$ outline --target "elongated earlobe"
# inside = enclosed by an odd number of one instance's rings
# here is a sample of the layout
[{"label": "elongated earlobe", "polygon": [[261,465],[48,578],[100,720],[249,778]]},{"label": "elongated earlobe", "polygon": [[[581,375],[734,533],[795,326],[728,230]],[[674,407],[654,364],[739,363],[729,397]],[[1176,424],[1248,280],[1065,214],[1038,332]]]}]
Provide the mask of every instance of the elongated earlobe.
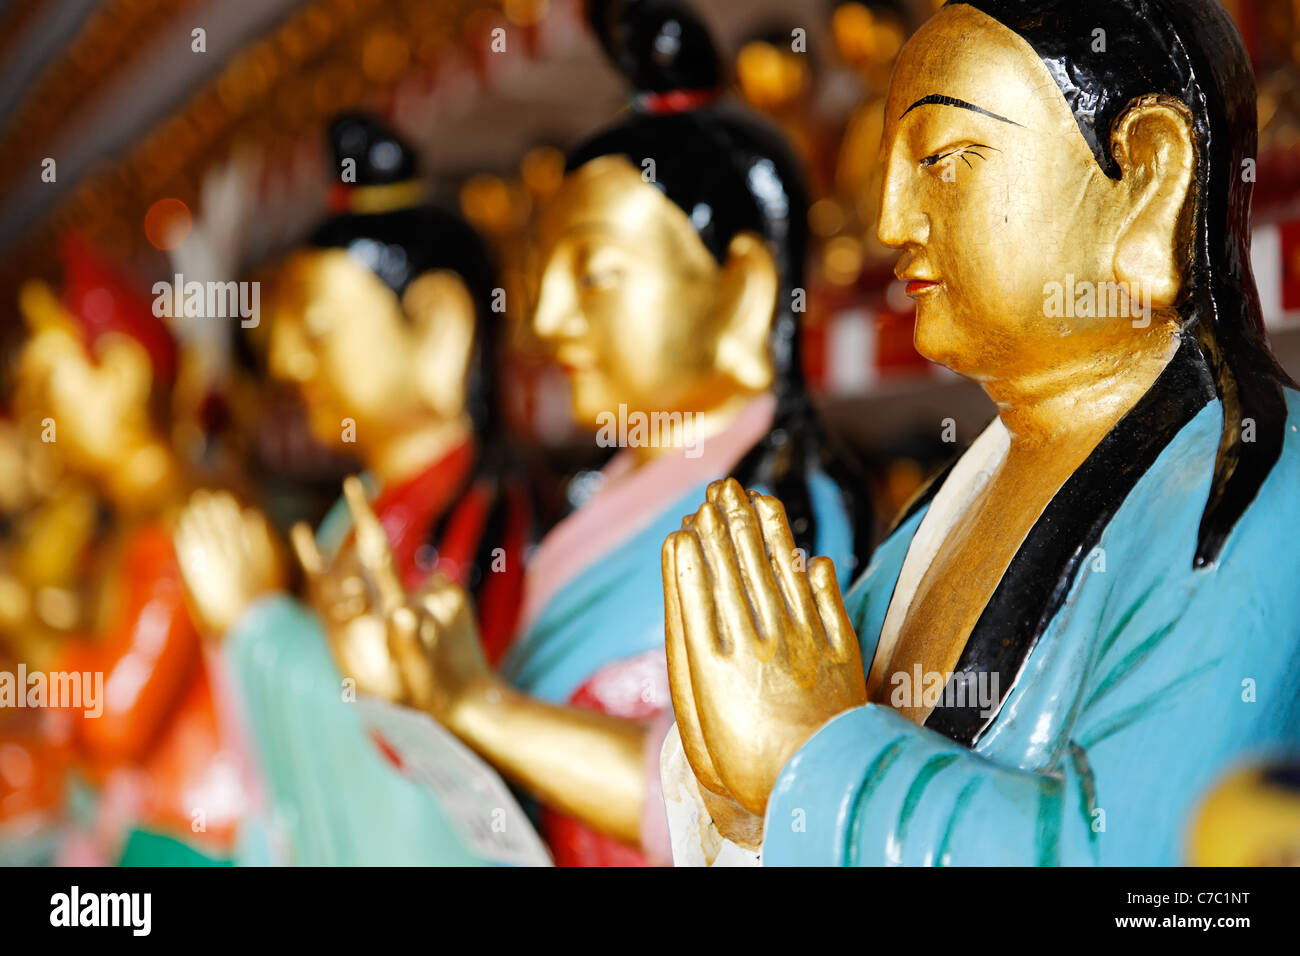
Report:
[{"label": "elongated earlobe", "polygon": [[1190,116],[1183,104],[1167,96],[1142,97],[1121,118],[1112,137],[1113,152],[1122,170],[1121,187],[1128,193],[1128,213],[1122,224],[1115,247],[1114,270],[1118,281],[1136,285],[1140,295],[1158,309],[1172,307],[1181,288],[1188,241],[1181,228],[1185,204],[1196,199],[1193,192],[1196,167],[1196,152]]},{"label": "elongated earlobe", "polygon": [[730,243],[722,279],[725,292],[720,305],[728,311],[727,321],[718,339],[717,354],[719,368],[730,376],[743,388],[755,391],[766,390],[772,384],[773,372],[768,341],[775,311],[778,280],[775,260],[764,241],[753,233],[745,232],[735,236]]},{"label": "elongated earlobe", "polygon": [[422,275],[412,282],[403,295],[402,307],[413,324],[418,350],[416,365],[417,386],[426,405],[444,419],[455,418],[465,409],[465,384],[474,345],[475,305],[465,284],[454,272],[440,270]]}]

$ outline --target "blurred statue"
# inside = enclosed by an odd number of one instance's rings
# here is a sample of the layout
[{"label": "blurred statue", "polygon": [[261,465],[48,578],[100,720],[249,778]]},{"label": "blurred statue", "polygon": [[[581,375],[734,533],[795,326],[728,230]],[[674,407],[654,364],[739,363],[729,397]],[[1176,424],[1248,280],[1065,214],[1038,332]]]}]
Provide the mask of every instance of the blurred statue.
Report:
[{"label": "blurred statue", "polygon": [[813,96],[817,84],[812,55],[806,48],[806,39],[792,28],[774,26],[763,30],[743,42],[736,55],[734,69],[736,90],[746,104],[775,123],[798,157],[805,172],[810,195],[814,199],[823,196],[829,190],[832,157],[835,149],[831,129],[818,117]]},{"label": "blurred statue", "polygon": [[[710,39],[686,6],[672,1],[594,3],[591,20],[610,57],[636,86],[634,115],[571,153],[564,183],[539,220],[534,330],[569,376],[574,420],[597,433],[598,443],[624,447],[602,472],[596,493],[545,537],[531,563],[521,629],[498,671],[478,655],[475,618],[454,588],[435,588],[391,602],[389,645],[410,701],[436,718],[544,805],[543,828],[559,864],[629,864],[667,860],[666,824],[657,785],[657,756],[669,721],[658,564],[662,538],[710,480],[733,473],[788,500],[794,522],[789,548],[833,553],[845,575],[868,553],[870,518],[860,475],[831,454],[802,383],[797,335],[804,247],[804,193],[797,164],[780,138],[751,118],[716,105],[718,64]],[[375,594],[393,593],[383,547],[368,551]],[[356,494],[356,520],[374,526]]]},{"label": "blurred statue", "polygon": [[1268,350],[1249,260],[1251,178],[1240,174],[1256,143],[1254,86],[1239,35],[1215,0],[1128,0],[1096,6],[1054,0],[950,2],[907,43],[893,74],[885,116],[880,240],[902,252],[896,271],[917,303],[916,346],[921,353],[981,383],[999,414],[962,457],[907,510],[845,600],[824,558],[801,570],[789,560],[787,518],[778,501],[721,482],[664,546],[669,668],[678,733],[665,745],[664,773],[677,862],[762,862],[766,864],[1177,864],[1195,800],[1245,751],[1294,748],[1300,740],[1300,704],[1291,679],[1300,667],[1300,496],[1300,395]]},{"label": "blurred statue", "polygon": [[861,272],[888,262],[889,250],[876,239],[876,226],[879,214],[883,167],[880,161],[880,149],[885,120],[885,100],[890,72],[908,34],[905,8],[898,2],[848,0],[835,5],[831,25],[837,54],[859,74],[864,96],[844,129],[834,170],[834,196],[839,215],[838,229],[826,239],[823,267],[829,279],[844,286],[854,279],[840,263],[858,263]]},{"label": "blurred statue", "polygon": [[1294,761],[1270,761],[1234,769],[1215,784],[1202,800],[1193,820],[1189,836],[1188,863],[1194,866],[1300,866],[1300,766]]},{"label": "blurred statue", "polygon": [[[19,568],[29,584],[30,625],[65,632],[58,654],[44,661],[54,671],[103,674],[102,714],[67,713],[68,729],[81,768],[99,792],[91,840],[74,839],[65,849],[65,859],[105,862],[214,862],[230,857],[242,808],[236,758],[214,697],[213,676],[188,607],[165,521],[171,508],[179,504],[192,478],[165,438],[168,393],[176,368],[176,350],[168,332],[146,301],[120,279],[74,236],[64,244],[65,286],[61,300],[42,282],[23,287],[20,304],[31,331],[19,359],[15,405],[18,426],[51,458],[54,478],[45,501],[29,516]],[[274,586],[280,569],[272,560],[260,567],[253,589]]]},{"label": "blurred statue", "polygon": [[[411,148],[375,119],[348,114],[334,121],[328,134],[342,178],[333,198],[336,213],[276,269],[267,299],[270,373],[298,388],[316,440],[359,456],[379,494],[375,507],[399,586],[416,588],[432,575],[471,590],[479,611],[483,655],[497,660],[515,627],[522,593],[524,551],[532,539],[532,505],[501,430],[494,392],[494,271],[483,243],[458,217],[427,205]],[[349,703],[358,687],[400,699],[399,675],[386,661],[385,613],[368,607],[358,545],[342,506],[327,516],[316,536],[305,526],[295,527],[294,544],[305,568],[314,615],[285,594],[254,603],[225,597],[245,593],[247,550],[238,544],[241,513],[232,500],[194,503],[176,529],[187,588],[213,634],[224,634],[224,655],[244,704],[267,799],[262,811],[271,860],[304,864],[481,863],[460,841],[433,797],[390,764]]]}]

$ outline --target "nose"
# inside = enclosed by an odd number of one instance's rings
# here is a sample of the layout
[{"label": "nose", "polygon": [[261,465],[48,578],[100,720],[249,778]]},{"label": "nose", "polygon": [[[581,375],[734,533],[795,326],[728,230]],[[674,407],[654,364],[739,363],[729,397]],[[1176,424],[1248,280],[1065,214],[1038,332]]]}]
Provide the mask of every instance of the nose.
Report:
[{"label": "nose", "polygon": [[876,237],[884,245],[894,248],[924,245],[928,239],[930,224],[929,217],[922,208],[920,200],[922,193],[921,184],[915,174],[914,164],[906,162],[893,154],[886,158],[882,181],[882,191]]},{"label": "nose", "polygon": [[547,265],[543,272],[531,323],[534,334],[543,341],[554,341],[580,336],[585,324],[579,305],[574,282],[566,270],[557,261]]}]

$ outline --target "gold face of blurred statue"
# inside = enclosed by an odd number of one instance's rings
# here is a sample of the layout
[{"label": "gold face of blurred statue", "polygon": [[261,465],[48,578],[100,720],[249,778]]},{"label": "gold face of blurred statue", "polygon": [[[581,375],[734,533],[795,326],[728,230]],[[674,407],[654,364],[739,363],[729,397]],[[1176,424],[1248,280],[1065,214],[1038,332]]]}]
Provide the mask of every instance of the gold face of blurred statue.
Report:
[{"label": "gold face of blurred statue", "polygon": [[[1092,156],[1061,93],[1027,42],[981,12],[960,4],[944,8],[909,41],[899,59],[889,92],[882,149],[885,172],[878,235],[883,244],[903,249],[896,271],[917,301],[916,346],[922,354],[978,381],[1023,379],[1109,351],[1134,334],[1131,321],[1122,319],[1053,318],[1045,315],[1045,289],[1051,283],[1134,282],[1157,310],[1171,304],[1180,284],[1181,245],[1158,233],[1170,219],[1178,219],[1195,163],[1186,124],[1177,104],[1151,101],[1116,124],[1117,158],[1127,173],[1155,154],[1179,175],[1156,182],[1140,174],[1109,180]],[[1160,140],[1167,135],[1183,140],[1171,147]]]},{"label": "gold face of blurred statue", "polygon": [[575,420],[594,429],[603,413],[617,413],[620,403],[637,412],[712,412],[766,389],[773,377],[767,343],[777,292],[776,266],[765,244],[753,234],[739,234],[730,244],[726,264],[719,266],[682,211],[625,159],[612,156],[595,159],[569,175],[541,218],[538,231],[539,291],[532,322],[535,334],[547,343],[569,378]]},{"label": "gold face of blurred statue", "polygon": [[31,331],[19,358],[15,411],[28,435],[53,451],[60,463],[93,482],[120,506],[157,505],[159,493],[175,479],[175,463],[170,449],[152,420],[151,397],[154,381],[148,353],[138,342],[122,334],[105,335],[96,342],[93,355],[85,346],[76,324],[47,285],[33,280],[20,292],[20,307]]},{"label": "gold face of blurred statue", "polygon": [[[364,457],[380,457],[410,437],[443,425],[464,425],[466,372],[474,347],[475,306],[463,282],[451,272],[428,272],[413,281],[400,300],[376,275],[341,249],[299,251],[285,263],[272,305],[270,364],[272,375],[296,385],[308,406],[312,431],[318,440],[344,450],[360,450]],[[354,435],[346,429],[355,422]],[[370,464],[383,470],[384,462]]]}]

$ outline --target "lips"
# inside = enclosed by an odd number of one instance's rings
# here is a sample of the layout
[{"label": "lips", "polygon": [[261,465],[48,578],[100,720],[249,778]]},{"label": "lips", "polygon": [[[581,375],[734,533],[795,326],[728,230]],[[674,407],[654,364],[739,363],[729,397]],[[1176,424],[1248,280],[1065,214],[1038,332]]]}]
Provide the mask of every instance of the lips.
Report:
[{"label": "lips", "polygon": [[918,279],[912,279],[907,282],[905,289],[906,294],[911,297],[921,295],[938,287],[941,284],[937,281]]}]

